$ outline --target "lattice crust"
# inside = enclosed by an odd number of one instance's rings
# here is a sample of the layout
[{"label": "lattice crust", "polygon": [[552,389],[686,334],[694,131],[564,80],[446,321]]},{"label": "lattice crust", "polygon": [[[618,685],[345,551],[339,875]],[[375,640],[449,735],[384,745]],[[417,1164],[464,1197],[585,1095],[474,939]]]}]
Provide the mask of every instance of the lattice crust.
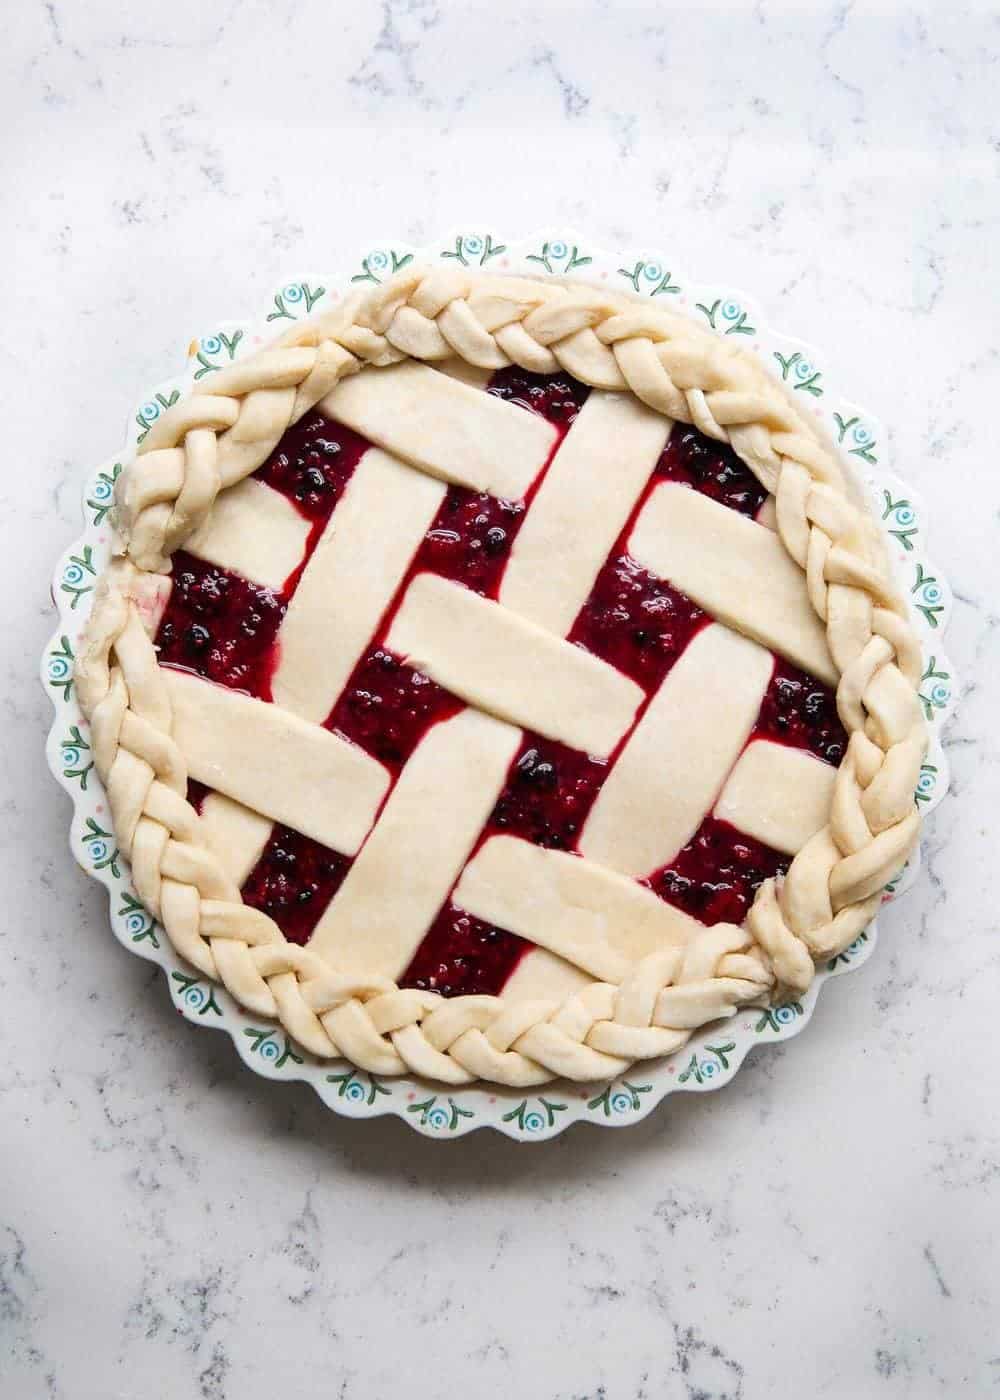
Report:
[{"label": "lattice crust", "polygon": [[[917,698],[918,645],[869,516],[856,502],[830,446],[756,361],[676,314],[589,288],[435,269],[410,271],[295,329],[263,351],[204,382],[156,422],[117,485],[117,518],[124,554],[102,577],[76,668],[80,700],[92,724],[96,767],[107,788],[118,842],[130,860],[137,890],[183,957],[256,1014],[277,1018],[300,1043],[319,1056],[342,1056],[379,1075],[410,1071],[456,1085],[482,1079],[518,1086],[540,1084],[555,1076],[589,1081],[619,1074],[633,1061],[674,1051],[700,1026],[763,996],[803,992],[820,961],[844,949],[873,916],[884,886],[902,866],[918,835],[913,793],[927,739]],[[776,529],[786,552],[804,574],[838,682],[837,703],[850,743],[836,776],[828,823],[798,851],[784,880],[763,883],[743,928],[725,924],[685,932],[686,945],[644,954],[638,934],[631,954],[599,944],[588,953],[598,980],[558,1002],[467,995],[449,1000],[381,978],[335,971],[310,948],[290,945],[269,917],[246,906],[186,796],[187,764],[173,736],[172,694],[151,639],[172,552],[203,528],[218,492],[243,480],[269,456],[288,427],[329,394],[345,420],[366,413],[366,397],[351,377],[367,367],[458,359],[483,373],[511,365],[546,374],[563,369],[594,389],[631,392],[652,411],[731,445],[776,499]],[[714,601],[713,579],[702,579],[681,538],[657,533],[652,515],[636,531],[653,567],[662,550]],[[493,842],[462,878],[477,898],[489,903],[491,866],[511,854]],[[527,849],[516,855],[558,881],[564,856]],[[526,461],[544,458],[547,428],[524,419]],[[613,882],[625,877],[595,875],[594,901],[636,899]],[[411,626],[448,672],[445,645],[404,612],[399,626]],[[497,465],[487,454],[468,468],[495,490]],[[431,432],[423,470],[447,478]],[[362,427],[391,454],[394,445],[366,421]],[[737,770],[726,801],[740,803]],[[623,684],[618,707],[625,715],[632,700]],[[607,838],[595,817],[594,848]],[[608,683],[595,662],[593,684]],[[427,374],[415,365],[406,383]],[[330,763],[344,758],[328,744]]]}]

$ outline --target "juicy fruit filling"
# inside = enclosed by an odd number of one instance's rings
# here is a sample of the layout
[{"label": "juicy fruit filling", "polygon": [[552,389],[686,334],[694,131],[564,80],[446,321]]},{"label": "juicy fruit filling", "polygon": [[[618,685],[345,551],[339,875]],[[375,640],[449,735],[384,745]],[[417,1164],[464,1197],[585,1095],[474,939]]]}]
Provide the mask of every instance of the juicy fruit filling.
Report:
[{"label": "juicy fruit filling", "polygon": [[643,882],[662,898],[708,926],[723,922],[741,923],[749,908],[757,888],[766,879],[785,872],[790,862],[787,857],[724,822],[708,815],[690,842],[662,869]]},{"label": "juicy fruit filling", "polygon": [[265,848],[242,888],[243,902],[271,916],[291,943],[306,944],[327,905],[339,888],[351,864],[351,859],[281,824],[276,824]]},{"label": "juicy fruit filling", "polygon": [[[304,558],[280,590],[270,590],[181,551],[174,555],[174,586],[156,638],[161,660],[269,702],[281,622],[303,569],[369,443],[314,410],[288,432],[255,476],[287,498],[312,525]],[[652,489],[663,480],[681,483],[753,519],[759,513],[767,492],[731,449],[690,428],[676,426],[651,476],[648,488],[605,562],[568,638],[633,678],[650,698],[697,632],[713,620],[683,592],[637,565],[626,550],[633,523]],[[395,607],[391,607],[324,723],[380,760],[395,778],[430,726],[459,712],[462,702],[382,645]],[[602,760],[527,732],[482,835],[510,834],[549,849],[572,851],[614,757]],[[789,858],[708,815],[688,845],[642,882],[664,899],[705,924],[742,921],[761,882],[787,869]],[[396,604],[416,572],[432,571],[494,599],[537,482],[524,501],[510,501],[451,485],[397,593]],[[290,941],[304,944],[351,866],[351,859],[277,824],[241,891],[246,902],[272,916]],[[448,901],[436,917],[400,982],[448,994],[497,994],[531,944],[511,932],[479,920]],[[831,689],[778,657],[752,736],[800,747],[831,764],[839,764],[847,744]],[[487,391],[549,420],[559,431],[556,448],[585,401],[588,390],[567,375],[541,376],[510,368],[494,375]],[[207,791],[193,782],[190,791],[200,808]]]}]

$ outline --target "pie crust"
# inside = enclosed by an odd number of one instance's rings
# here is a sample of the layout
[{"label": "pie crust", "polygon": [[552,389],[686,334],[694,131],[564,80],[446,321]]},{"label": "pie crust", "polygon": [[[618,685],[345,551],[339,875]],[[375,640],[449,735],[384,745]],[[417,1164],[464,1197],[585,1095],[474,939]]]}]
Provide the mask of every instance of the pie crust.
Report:
[{"label": "pie crust", "polygon": [[[747,1004],[803,993],[816,968],[855,940],[918,839],[914,793],[926,744],[918,643],[873,522],[822,433],[754,359],[683,317],[594,287],[411,267],[197,385],[155,423],[115,486],[119,555],[101,578],[75,669],[79,698],[92,727],[94,759],[138,893],[181,955],[257,1015],[276,1018],[305,1049],[383,1075],[411,1072],[456,1086],[480,1079],[516,1086],[617,1077],[634,1061],[673,1052],[699,1027]],[[272,705],[160,664],[153,638],[169,587],[170,556],[181,547],[263,582],[284,578],[302,555],[304,522],[251,478],[292,426],[315,406],[372,441],[304,571],[284,620]],[[450,483],[518,500],[547,466],[492,601],[435,574],[417,573],[392,618],[386,644],[466,703],[428,730],[393,785],[384,765],[320,723],[393,596]],[[771,529],[669,481],[653,488],[631,529],[628,553],[711,615],[647,705],[636,681],[566,637],[675,422],[732,447],[776,501]],[[525,728],[613,763],[571,854],[498,833],[475,846]],[[744,923],[701,924],[635,880],[680,847],[710,811],[793,858],[784,878],[763,880]],[[464,909],[534,943],[500,995],[453,996],[397,983],[445,890]],[[287,940],[270,916],[244,903],[239,892],[274,822],[284,823],[354,860],[306,946]],[[833,685],[849,745],[837,771],[802,751],[748,738],[770,670],[772,649]],[[593,391],[557,452],[553,425],[482,393],[488,375],[513,364],[540,375],[566,371]],[[189,777],[213,789],[200,813],[189,799]],[[595,442],[621,445],[610,473]],[[713,689],[719,670],[739,681]]]}]

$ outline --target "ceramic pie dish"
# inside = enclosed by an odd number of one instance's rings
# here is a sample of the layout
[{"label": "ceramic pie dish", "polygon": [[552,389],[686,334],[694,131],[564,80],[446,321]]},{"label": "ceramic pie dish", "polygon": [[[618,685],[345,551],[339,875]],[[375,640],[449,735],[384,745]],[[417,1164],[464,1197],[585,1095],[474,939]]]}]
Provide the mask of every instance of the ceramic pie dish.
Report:
[{"label": "ceramic pie dish", "polygon": [[823,979],[867,956],[877,907],[914,872],[921,813],[947,786],[937,736],[955,687],[939,639],[948,593],[923,556],[920,507],[888,477],[875,424],[835,396],[817,355],[767,332],[748,299],[692,287],[657,259],[608,257],[569,237],[541,236],[518,247],[466,232],[433,249],[370,252],[350,277],[288,282],[260,322],[224,328],[193,343],[187,372],[141,406],[128,447],[88,486],[88,531],[60,573],[55,593],[65,620],[46,658],[50,685],[64,696],[49,747],[55,770],[79,801],[73,849],[113,888],[113,923],[136,950],[164,964],[181,1010],[229,1029],[247,1061],[265,1072],[310,1079],[333,1106],[352,1113],[396,1111],[422,1130],[450,1135],[489,1123],[517,1136],[543,1136],[572,1121],[633,1122],[673,1086],[704,1087],[732,1074],[750,1045],[803,1025]]}]

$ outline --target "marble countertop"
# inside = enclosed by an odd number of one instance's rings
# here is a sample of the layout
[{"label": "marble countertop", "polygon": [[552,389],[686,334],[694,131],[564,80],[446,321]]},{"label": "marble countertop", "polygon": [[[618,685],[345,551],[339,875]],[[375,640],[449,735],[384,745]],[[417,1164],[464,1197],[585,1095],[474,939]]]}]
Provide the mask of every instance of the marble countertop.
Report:
[{"label": "marble countertop", "polygon": [[[1000,204],[996,8],[986,3],[615,5],[597,0],[493,6],[402,0],[367,6],[304,0],[175,0],[170,7],[26,0],[6,14],[0,92],[6,213],[0,243],[13,285],[5,296],[3,519],[3,870],[8,896],[0,926],[0,1391],[7,1400],[255,1400],[320,1394],[346,1400],[520,1395],[541,1400],[705,1400],[965,1396],[1000,1394],[1000,1144],[995,1041],[998,950],[995,813],[998,806],[996,544],[1000,491],[992,417],[1000,387],[995,315]],[[533,1149],[481,1133],[449,1145],[423,1140],[393,1119],[355,1125],[330,1115],[304,1087],[269,1084],[242,1068],[227,1038],[196,1033],[172,1012],[160,976],[109,936],[103,891],[76,871],[65,850],[69,805],[46,772],[41,748],[51,713],[33,672],[52,625],[49,568],[78,527],[81,473],[114,449],[134,396],[177,365],[190,336],[255,306],[289,271],[337,267],[389,234],[418,242],[467,219],[520,234],[562,219],[607,245],[649,243],[704,280],[724,277],[756,294],[774,325],[822,344],[841,384],[890,425],[895,466],[921,489],[937,523],[932,547],[958,593],[949,648],[969,687],[949,734],[955,794],[930,821],[921,885],[885,915],[877,956],[858,974],[829,985],[804,1036],[752,1060],[724,1093],[675,1097],[645,1122],[620,1134],[581,1128]]]}]

